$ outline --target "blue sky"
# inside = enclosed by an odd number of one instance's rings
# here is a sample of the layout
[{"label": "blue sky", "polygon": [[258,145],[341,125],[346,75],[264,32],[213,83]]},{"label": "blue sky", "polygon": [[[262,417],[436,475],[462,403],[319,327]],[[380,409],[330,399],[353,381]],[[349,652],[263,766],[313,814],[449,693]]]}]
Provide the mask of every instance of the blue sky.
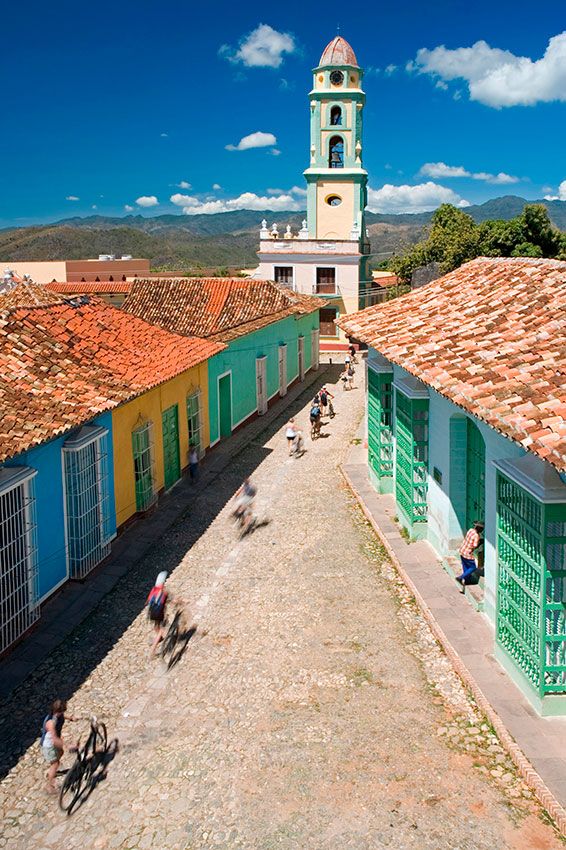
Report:
[{"label": "blue sky", "polygon": [[4,46],[0,74],[4,120],[0,143],[0,226],[40,223],[74,215],[215,211],[243,207],[300,208],[309,148],[308,105],[311,71],[339,24],[365,70],[364,163],[370,174],[370,208],[380,211],[419,211],[448,199],[463,206],[505,194],[566,198],[566,19],[563,1],[546,0],[536,15],[526,0],[490,2],[370,2],[332,13],[303,2],[198,4],[171,0],[87,4],[30,2],[10,5],[3,13]]}]

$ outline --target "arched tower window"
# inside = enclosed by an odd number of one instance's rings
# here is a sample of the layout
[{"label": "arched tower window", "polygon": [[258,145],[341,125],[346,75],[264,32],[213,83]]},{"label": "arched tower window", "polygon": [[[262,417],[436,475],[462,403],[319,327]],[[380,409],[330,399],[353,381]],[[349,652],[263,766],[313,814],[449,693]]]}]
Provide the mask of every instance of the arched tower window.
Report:
[{"label": "arched tower window", "polygon": [[334,106],[331,108],[330,119],[330,124],[334,126],[342,125],[342,110],[340,106]]},{"label": "arched tower window", "polygon": [[329,148],[329,168],[344,168],[344,146],[343,139],[339,136],[335,136],[330,139]]}]

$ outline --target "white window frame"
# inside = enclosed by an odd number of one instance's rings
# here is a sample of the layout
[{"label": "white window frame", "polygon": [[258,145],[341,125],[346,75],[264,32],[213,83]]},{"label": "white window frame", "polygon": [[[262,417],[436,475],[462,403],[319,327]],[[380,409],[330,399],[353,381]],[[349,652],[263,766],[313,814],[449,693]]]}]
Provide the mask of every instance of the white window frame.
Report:
[{"label": "white window frame", "polygon": [[[4,651],[22,636],[40,616],[39,595],[39,575],[34,479],[38,471],[24,466],[0,467],[0,522],[3,528],[0,540],[4,538],[16,524],[22,526],[22,533],[0,549],[0,609],[2,616],[0,620],[0,653]],[[17,604],[18,592],[27,585],[27,605],[16,610],[10,606],[10,598]],[[23,551],[23,557],[14,563],[8,561],[9,549],[15,542]],[[17,490],[21,490],[21,507],[15,512],[8,509],[16,507],[15,500],[9,496]],[[18,576],[19,572],[22,579],[16,587],[10,586],[10,577]],[[20,517],[16,519],[18,512]]]},{"label": "white window frame", "polygon": [[305,377],[305,365],[304,342],[305,336],[301,335],[297,337],[298,351],[298,373],[299,381],[304,381]]},{"label": "white window frame", "polygon": [[[291,286],[292,289],[295,290],[295,267],[292,265],[285,265],[279,264],[275,265],[274,263],[273,268],[273,278],[274,282],[278,283],[278,285],[285,286]],[[282,283],[276,280],[275,269],[277,268],[290,268],[292,273],[292,278],[291,283]]]},{"label": "white window frame", "polygon": [[317,271],[319,269],[334,269],[334,293],[319,293],[323,295],[325,294],[329,295],[333,294],[335,295],[339,294],[339,289],[338,266],[333,264],[316,264],[313,268],[314,272],[313,289],[313,294],[318,294]]},{"label": "white window frame", "polygon": [[[263,415],[267,412],[268,406],[267,372],[267,356],[260,356],[256,358],[256,389],[257,411],[259,416]],[[262,386],[262,392],[259,391],[260,379]]]},{"label": "white window frame", "polygon": [[287,343],[281,343],[278,348],[278,370],[279,392],[279,397],[284,397],[287,393],[288,386],[287,363]]},{"label": "white window frame", "polygon": [[319,369],[320,363],[320,332],[318,328],[316,328],[311,330],[311,368],[315,371]]},{"label": "white window frame", "polygon": [[[111,536],[106,535],[105,528],[109,510],[108,463],[108,451],[107,446],[108,430],[102,427],[88,425],[83,427],[65,442],[62,448],[62,467],[65,511],[65,527],[68,576],[73,579],[82,579],[109,555]],[[97,499],[96,504],[92,500],[86,513],[74,515],[70,515],[69,510],[77,505],[79,494],[70,492],[69,479],[74,472],[72,468],[73,460],[81,464],[79,454],[94,444],[95,468],[94,469]],[[78,557],[79,541],[87,539],[86,535],[93,532],[95,527],[88,525],[86,518],[91,510],[98,510],[98,539],[92,542],[88,550]],[[71,529],[78,528],[79,534],[71,539]],[[78,474],[83,473],[90,467],[84,465]],[[82,491],[83,498],[92,487]],[[106,478],[106,487],[102,487]]]},{"label": "white window frame", "polygon": [[[187,429],[189,432],[189,419],[193,417],[189,417],[189,405],[191,401],[196,400],[197,409],[196,414],[198,418],[198,424],[197,431],[198,437],[197,450],[199,459],[203,457],[205,452],[202,436],[203,436],[203,414],[201,400],[201,390],[200,388],[188,394],[186,400]],[[188,432],[188,448],[190,453],[191,441],[190,434]]]},{"label": "white window frame", "polygon": [[149,461],[149,465],[145,470],[149,472],[151,480],[151,489],[142,506],[138,507],[136,498],[136,509],[139,511],[146,511],[156,502],[158,497],[155,472],[155,459],[154,428],[152,420],[148,420],[132,430],[132,449],[134,461],[134,487],[135,485],[135,453],[133,443],[134,435],[139,434],[146,430],[148,437],[147,457]]}]

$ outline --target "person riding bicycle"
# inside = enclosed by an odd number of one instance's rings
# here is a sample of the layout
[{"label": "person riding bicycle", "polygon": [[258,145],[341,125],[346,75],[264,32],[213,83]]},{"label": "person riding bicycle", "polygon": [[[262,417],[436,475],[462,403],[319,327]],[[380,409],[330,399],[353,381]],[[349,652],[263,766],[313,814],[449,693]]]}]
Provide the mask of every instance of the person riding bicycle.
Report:
[{"label": "person riding bicycle", "polygon": [[245,532],[252,520],[254,501],[257,494],[257,489],[248,476],[235,494],[235,507],[232,516],[240,521]]},{"label": "person riding bicycle", "polygon": [[154,639],[151,647],[150,654],[151,658],[155,657],[158,645],[165,638],[165,631],[164,624],[168,599],[168,594],[164,586],[168,576],[167,571],[162,571],[158,575],[154,585],[147,598],[148,618],[153,624],[154,634]]},{"label": "person riding bicycle", "polygon": [[329,400],[334,398],[325,385],[324,385],[319,394],[321,413],[324,416],[326,413],[326,409],[329,405]]},{"label": "person riding bicycle", "polygon": [[309,415],[310,423],[311,423],[311,427],[317,434],[320,430],[321,420],[322,412],[321,414],[320,400],[318,394],[313,400]]}]

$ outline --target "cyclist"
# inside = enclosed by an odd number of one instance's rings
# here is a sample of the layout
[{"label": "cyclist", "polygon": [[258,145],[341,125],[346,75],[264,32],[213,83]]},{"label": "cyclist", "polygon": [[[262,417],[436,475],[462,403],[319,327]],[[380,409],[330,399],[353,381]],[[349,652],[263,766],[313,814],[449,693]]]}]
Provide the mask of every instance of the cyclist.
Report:
[{"label": "cyclist", "polygon": [[[40,744],[45,761],[50,765],[47,774],[47,792],[52,793],[57,793],[56,777],[60,766],[60,762],[65,748],[62,736],[62,730],[66,719],[65,714],[67,703],[62,699],[55,699],[51,704],[49,713],[43,721]],[[71,752],[77,747],[70,747]]]},{"label": "cyclist", "polygon": [[318,435],[320,431],[321,423],[321,413],[320,400],[318,394],[313,400],[309,415],[311,426],[311,436]]},{"label": "cyclist", "polygon": [[233,512],[233,517],[240,521],[244,533],[247,531],[253,518],[253,507],[255,498],[257,494],[257,489],[248,476],[235,494],[235,508]]},{"label": "cyclist", "polygon": [[[330,399],[333,399],[334,397],[327,389],[326,385],[324,385],[319,394],[321,411],[322,416],[326,415],[327,407],[331,407]],[[331,409],[331,416],[333,412]]]},{"label": "cyclist", "polygon": [[164,623],[168,598],[168,593],[164,588],[168,575],[167,571],[163,571],[158,574],[155,584],[149,594],[147,599],[148,615],[148,619],[153,623],[154,637],[150,652],[150,658],[155,657],[159,643],[164,639],[165,635]]}]

